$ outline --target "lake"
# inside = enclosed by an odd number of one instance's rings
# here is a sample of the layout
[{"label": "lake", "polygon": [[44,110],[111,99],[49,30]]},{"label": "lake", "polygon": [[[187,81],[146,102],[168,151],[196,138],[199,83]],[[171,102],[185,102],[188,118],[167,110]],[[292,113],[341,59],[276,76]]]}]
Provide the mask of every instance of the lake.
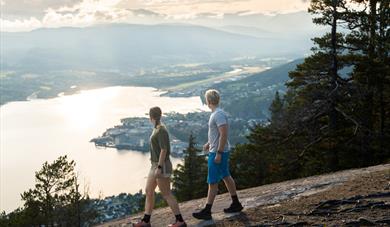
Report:
[{"label": "lake", "polygon": [[[164,112],[173,111],[183,113],[196,111],[207,110],[206,106],[202,105],[200,97],[179,98],[175,97],[161,97],[162,92],[153,88],[137,87],[109,87],[105,88],[83,91],[75,95],[63,96],[51,99],[42,99],[19,102],[12,102],[0,107],[0,209],[9,212],[22,205],[20,194],[35,185],[35,171],[39,170],[45,161],[51,162],[62,155],[67,155],[70,160],[75,160],[80,182],[88,188],[92,197],[116,195],[122,192],[134,193],[144,188],[146,177],[150,166],[149,155],[136,151],[96,148],[94,144],[89,142],[92,138],[99,136],[108,128],[120,124],[120,119],[127,117],[145,117],[151,106],[160,106]],[[176,165],[182,160],[172,158],[172,162]]]}]

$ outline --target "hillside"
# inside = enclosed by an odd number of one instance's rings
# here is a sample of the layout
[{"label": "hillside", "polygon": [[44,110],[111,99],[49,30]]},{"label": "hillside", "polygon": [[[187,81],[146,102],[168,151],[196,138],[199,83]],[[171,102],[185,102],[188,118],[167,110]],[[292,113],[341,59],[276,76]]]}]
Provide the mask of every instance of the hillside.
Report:
[{"label": "hillside", "polygon": [[288,72],[295,69],[297,65],[303,62],[303,59],[298,59],[285,64],[281,65],[263,72],[257,73],[242,79],[234,81],[228,81],[215,85],[214,88],[219,89],[225,98],[222,99],[222,107],[234,116],[247,119],[254,118],[258,118],[267,119],[269,116],[268,110],[270,105],[274,98],[276,91],[285,91],[286,89],[285,83],[289,80]]},{"label": "hillside", "polygon": [[[230,216],[223,214],[222,209],[230,203],[229,194],[218,195],[213,210],[213,221],[199,221],[192,218],[191,214],[194,210],[202,207],[205,202],[205,198],[186,202],[180,204],[183,215],[190,226],[258,226],[293,225],[297,226],[316,225],[375,225],[384,226],[390,224],[390,215],[388,211],[390,207],[390,163],[361,169],[355,169],[283,182],[242,190],[238,193],[245,207],[242,213]],[[166,226],[173,221],[169,208],[162,208],[154,211],[152,219],[152,226]],[[138,219],[141,214],[99,225],[102,227],[131,226],[131,223]]]},{"label": "hillside", "polygon": [[222,89],[226,89],[227,88],[231,85],[236,85],[240,84],[244,85],[261,87],[265,87],[282,83],[283,85],[289,78],[288,73],[296,68],[297,65],[303,63],[303,59],[297,59],[290,62],[276,67],[263,72],[257,73],[238,81],[228,82],[221,83],[218,87]]}]

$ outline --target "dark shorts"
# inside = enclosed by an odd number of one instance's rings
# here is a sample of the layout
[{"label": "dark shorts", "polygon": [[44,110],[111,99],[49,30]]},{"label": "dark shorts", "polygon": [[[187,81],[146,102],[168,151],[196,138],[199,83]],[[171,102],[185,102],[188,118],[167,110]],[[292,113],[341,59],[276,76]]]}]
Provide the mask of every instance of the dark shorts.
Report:
[{"label": "dark shorts", "polygon": [[215,156],[216,156],[216,152],[210,152],[208,158],[208,172],[207,183],[210,184],[214,184],[219,182],[224,178],[228,176],[230,176],[229,167],[229,158],[230,152],[224,152],[222,153],[221,162],[218,164],[214,162]]}]

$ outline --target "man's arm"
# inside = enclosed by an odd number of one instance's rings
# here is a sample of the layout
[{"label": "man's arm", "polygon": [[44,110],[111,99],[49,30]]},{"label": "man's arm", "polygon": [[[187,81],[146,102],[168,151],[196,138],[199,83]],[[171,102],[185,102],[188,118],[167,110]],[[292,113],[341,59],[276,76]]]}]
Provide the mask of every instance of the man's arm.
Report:
[{"label": "man's arm", "polygon": [[208,141],[207,143],[203,145],[203,151],[205,151],[209,152],[210,143]]},{"label": "man's arm", "polygon": [[228,127],[227,124],[225,124],[218,127],[218,128],[220,136],[219,139],[218,147],[217,151],[219,152],[223,152],[225,148],[225,146],[227,142]]},{"label": "man's arm", "polygon": [[225,146],[227,142],[227,137],[228,129],[227,124],[225,124],[218,127],[219,133],[220,134],[218,147],[214,161],[216,163],[220,163],[221,161],[222,156],[221,154],[224,150]]}]

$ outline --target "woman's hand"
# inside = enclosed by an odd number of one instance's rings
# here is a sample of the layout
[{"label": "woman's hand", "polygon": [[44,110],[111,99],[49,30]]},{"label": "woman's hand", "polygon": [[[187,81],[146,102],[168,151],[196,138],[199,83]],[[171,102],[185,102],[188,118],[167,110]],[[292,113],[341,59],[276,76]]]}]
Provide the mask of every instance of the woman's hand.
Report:
[{"label": "woman's hand", "polygon": [[218,164],[221,162],[221,154],[217,152],[217,153],[215,157],[214,162]]},{"label": "woman's hand", "polygon": [[158,168],[156,168],[154,174],[156,178],[162,177],[162,169]]}]

